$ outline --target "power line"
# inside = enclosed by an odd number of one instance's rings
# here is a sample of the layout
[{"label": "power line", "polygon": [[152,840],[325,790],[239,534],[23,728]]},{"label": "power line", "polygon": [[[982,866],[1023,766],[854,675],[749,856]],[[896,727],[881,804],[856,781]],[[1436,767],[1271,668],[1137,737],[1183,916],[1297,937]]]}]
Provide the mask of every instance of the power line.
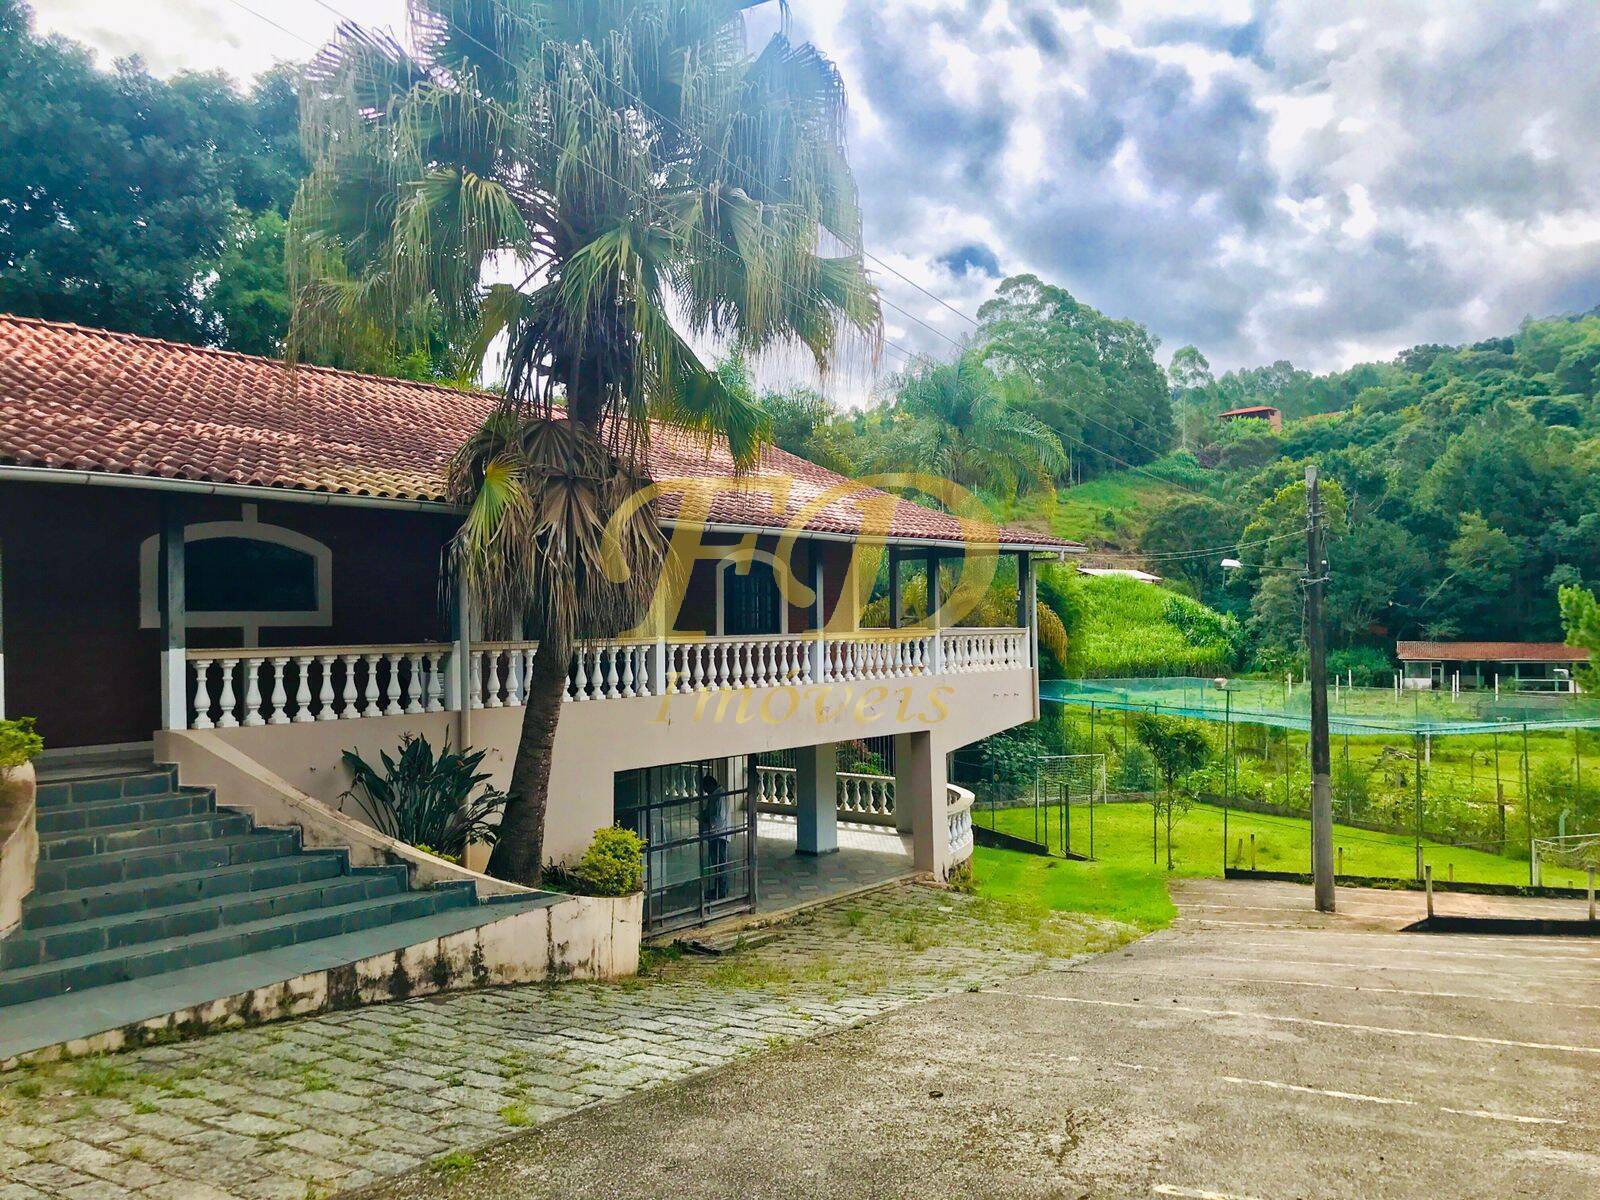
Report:
[{"label": "power line", "polygon": [[[523,127],[528,132],[544,141],[559,152],[563,148],[544,132],[530,125],[492,98],[485,102],[508,120]],[[238,0],[228,0],[235,6],[286,33],[315,50],[322,49],[318,44],[284,27]],[[616,186],[635,201],[648,206],[649,199],[602,169],[593,167],[594,172]],[[884,347],[900,354],[907,366],[925,357],[880,334],[879,340]],[[694,228],[690,232],[731,254],[739,254],[736,249],[702,229]],[[323,0],[314,0],[318,5],[354,28],[361,28],[360,24],[345,13]],[[508,66],[516,68],[508,59],[466,31],[462,31],[469,39],[493,53]],[[783,280],[777,282],[801,300],[806,299],[795,286]]]},{"label": "power line", "polygon": [[[1139,472],[1161,482],[1198,497],[1204,493],[1160,476],[1071,434],[1061,434],[1090,453],[1099,455],[1127,469]],[[513,124],[518,124],[559,152],[563,148],[544,132],[532,126],[491,97],[485,102]],[[1155,457],[1160,455],[1154,448],[1144,444],[1084,411],[1076,408],[1062,400],[1061,404],[1076,415],[1102,427],[1115,436],[1121,437]],[[287,29],[238,0],[229,0],[232,4],[315,49],[321,49],[308,39]],[[648,206],[649,199],[599,167],[591,167],[594,172],[616,186],[635,201]],[[905,365],[910,365],[924,357],[880,334],[881,345],[901,355]],[[516,67],[503,53],[479,39],[468,30],[460,30],[463,35],[515,71]],[[360,23],[326,0],[314,0],[318,5],[354,29],[361,29]],[[620,85],[614,86],[687,136],[689,131]],[[736,256],[739,251],[713,235],[697,227],[689,232]],[[923,325],[960,348],[961,344],[889,301],[891,307]],[[777,283],[799,298],[806,299],[795,286],[781,279]],[[741,169],[724,155],[712,150],[724,163],[734,170]],[[1128,413],[1129,418],[1140,420],[1134,414]],[[754,180],[746,171],[746,178]],[[863,248],[863,257],[869,253]]]},{"label": "power line", "polygon": [[[607,85],[633,101],[687,138],[691,138],[704,145],[688,128],[615,80],[610,80]],[[1116,437],[1122,438],[1154,457],[1160,457],[1161,451],[1119,430],[1089,413],[1057,397],[1058,402],[1080,418],[1099,426]],[[861,250],[863,257],[878,263],[960,316],[975,328],[982,328],[978,321],[958,310],[911,280],[869,251],[862,245]],[[962,351],[967,348],[961,343],[899,305],[880,296],[881,301]],[[497,48],[481,40],[469,30],[462,28],[458,31],[470,41],[492,55],[507,67],[515,71],[517,66]],[[748,170],[732,161],[725,153],[713,146],[704,146],[730,170],[741,173],[747,183],[760,187],[760,182]],[[1086,450],[1101,455],[1131,469],[1139,469],[1114,455],[1079,439],[1072,438]],[[314,0],[319,6],[353,25],[358,23],[326,0]],[[903,355],[908,364],[919,356],[883,338],[884,343],[893,347]],[[1154,433],[1160,432],[1132,412],[1123,412],[1125,416]],[[630,189],[619,180],[610,179],[636,200],[646,203],[646,198]],[[559,150],[559,146],[540,131],[529,129]],[[516,118],[497,102],[491,101],[509,120]],[[718,239],[719,243],[732,254],[738,252]],[[1182,488],[1197,495],[1192,489]],[[611,178],[595,168],[604,177]]]}]

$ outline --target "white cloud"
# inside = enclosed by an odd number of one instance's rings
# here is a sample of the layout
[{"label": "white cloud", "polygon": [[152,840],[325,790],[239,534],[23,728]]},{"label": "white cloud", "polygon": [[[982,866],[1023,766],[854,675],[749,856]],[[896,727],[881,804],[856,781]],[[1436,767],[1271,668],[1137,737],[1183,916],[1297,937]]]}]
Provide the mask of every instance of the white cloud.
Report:
[{"label": "white cloud", "polygon": [[[1219,368],[1287,358],[1318,369],[1391,353],[1417,341],[1469,341],[1510,330],[1521,317],[1600,303],[1600,158],[1591,149],[1600,118],[1600,28],[1592,0],[1111,0],[1069,6],[1048,0],[816,0],[790,9],[794,35],[813,39],[839,62],[850,92],[852,155],[860,181],[870,250],[968,314],[993,290],[993,276],[939,261],[997,261],[1003,274],[1034,270],[1111,313],[1145,321],[1170,349],[1194,341]],[[282,58],[305,58],[307,44],[239,8],[248,6],[313,44],[329,37],[338,18],[313,0],[38,0],[40,26],[84,40],[108,56],[140,52],[156,71],[221,68],[245,79]],[[884,294],[919,320],[894,313],[890,337],[914,349],[946,352],[971,326],[886,271]],[[359,21],[401,27],[406,0],[327,0]],[[778,25],[776,6],[765,6],[752,29],[762,38]]]}]

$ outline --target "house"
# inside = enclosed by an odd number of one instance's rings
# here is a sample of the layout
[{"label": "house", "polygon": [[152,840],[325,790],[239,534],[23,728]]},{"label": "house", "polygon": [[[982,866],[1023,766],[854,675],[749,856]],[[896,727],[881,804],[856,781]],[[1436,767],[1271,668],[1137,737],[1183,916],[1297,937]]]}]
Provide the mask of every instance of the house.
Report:
[{"label": "house", "polygon": [[1217,419],[1225,423],[1239,420],[1254,421],[1265,421],[1273,432],[1281,432],[1283,422],[1281,410],[1273,406],[1258,405],[1235,408],[1219,413]]},{"label": "house", "polygon": [[[140,872],[181,868],[186,886],[208,895],[207,863],[243,875],[265,825],[293,827],[296,852],[333,849],[374,870],[404,864],[408,883],[459,885],[484,900],[497,883],[380,837],[340,800],[350,781],[340,754],[353,749],[372,763],[408,734],[486,749],[496,785],[508,780],[534,642],[488,639],[458,596],[441,596],[441,556],[459,520],[441,490],[446,461],[491,410],[492,397],[439,386],[339,372],[30,319],[0,316],[0,522],[3,713],[35,716],[49,747],[45,777],[130,757],[139,765],[118,784],[42,783],[40,836],[53,839],[78,812],[48,813],[46,800],[117,807],[114,835],[80,840],[73,854],[136,846],[139,856],[204,835],[220,857],[139,859]],[[545,854],[571,863],[599,829],[620,822],[648,843],[644,928],[658,931],[750,910],[797,870],[811,892],[858,882],[861,863],[947,878],[971,855],[970,795],[947,781],[947,757],[957,748],[1038,715],[1033,559],[1081,549],[1051,536],[976,524],[852,482],[774,448],[750,472],[736,472],[725,446],[664,426],[653,431],[646,461],[683,581],[630,636],[585,643],[572,658],[555,752]],[[1017,620],[1007,628],[946,627],[942,611],[922,625],[862,628],[861,614],[885,559],[895,615],[904,580],[933,571],[948,611],[968,580],[996,570],[1017,595]],[[38,871],[90,912],[102,877],[154,909],[166,901],[112,862],[99,874],[55,860],[47,844]],[[871,738],[890,775],[840,778],[838,746]],[[60,990],[118,976],[113,954],[109,974],[61,975]],[[31,945],[12,957],[37,972],[50,953]],[[209,789],[218,809],[188,804],[194,789]],[[0,1004],[6,1003],[8,961],[0,938]],[[12,997],[49,994],[37,979]],[[890,853],[860,850],[869,834]]]},{"label": "house", "polygon": [[1113,568],[1078,566],[1078,573],[1088,577],[1109,577],[1126,578],[1152,584],[1164,583],[1164,577],[1134,568]]},{"label": "house", "polygon": [[1402,665],[1402,686],[1409,690],[1507,688],[1526,691],[1575,692],[1574,670],[1587,662],[1589,657],[1586,649],[1560,643],[1399,641],[1396,654]]}]

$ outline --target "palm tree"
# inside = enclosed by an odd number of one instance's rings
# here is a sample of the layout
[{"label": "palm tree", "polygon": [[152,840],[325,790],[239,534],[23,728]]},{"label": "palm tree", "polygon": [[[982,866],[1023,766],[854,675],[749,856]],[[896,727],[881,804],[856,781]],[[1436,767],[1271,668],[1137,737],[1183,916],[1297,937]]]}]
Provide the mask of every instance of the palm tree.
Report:
[{"label": "palm tree", "polygon": [[1023,375],[997,376],[978,356],[968,353],[953,363],[924,363],[912,368],[902,380],[883,443],[874,458],[874,466],[882,470],[914,470],[945,478],[969,488],[1012,495],[1034,488],[1048,488],[1056,474],[1065,469],[1067,456],[1055,432],[1017,406],[1030,385]]},{"label": "palm tree", "polygon": [[492,633],[539,638],[493,873],[532,883],[539,875],[552,748],[573,645],[632,626],[655,586],[664,543],[649,507],[624,519],[617,545],[624,570],[607,561],[601,533],[638,482],[653,420],[676,421],[725,438],[740,465],[755,460],[765,424],[760,406],[722,384],[679,331],[753,355],[799,342],[825,368],[852,335],[875,348],[880,314],[861,262],[857,200],[843,145],[843,89],[834,66],[814,48],[775,34],[757,54],[746,49],[743,13],[752,0],[411,0],[409,48],[347,25],[312,64],[303,105],[304,135],[314,163],[291,216],[292,351],[309,355],[353,328],[378,329],[399,345],[425,331],[464,346],[468,377],[478,377],[491,347],[502,348],[500,409],[454,461],[449,491],[468,509],[448,559]]}]

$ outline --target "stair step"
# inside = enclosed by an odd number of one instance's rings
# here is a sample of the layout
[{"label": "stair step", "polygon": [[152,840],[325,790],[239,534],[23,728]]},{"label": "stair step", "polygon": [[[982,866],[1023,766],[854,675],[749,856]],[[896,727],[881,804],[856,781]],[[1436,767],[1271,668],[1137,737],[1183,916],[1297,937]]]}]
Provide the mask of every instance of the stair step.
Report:
[{"label": "stair step", "polygon": [[36,875],[35,894],[88,888],[165,875],[188,873],[294,854],[298,848],[298,831],[263,831],[170,847],[162,846],[118,854],[40,863]]},{"label": "stair step", "polygon": [[0,1006],[131,980],[426,916],[474,903],[470,887],[450,887],[421,892],[408,892],[230,926],[205,934],[174,937],[137,946],[99,952],[60,962],[0,972]]},{"label": "stair step", "polygon": [[198,899],[157,909],[137,910],[78,922],[21,931],[0,941],[0,970],[27,967],[162,940],[190,936],[226,927],[401,893],[403,884],[393,873],[336,875],[271,888]]},{"label": "stair step", "polygon": [[70,830],[85,830],[105,826],[117,826],[213,811],[215,804],[213,793],[208,789],[185,789],[139,797],[118,797],[90,802],[75,802],[37,809],[36,824],[41,835]]},{"label": "stair step", "polygon": [[113,826],[97,827],[92,830],[53,832],[40,837],[40,862],[52,862],[101,854],[120,854],[128,851],[157,847],[167,847],[246,834],[253,828],[249,815],[238,812],[208,812]]},{"label": "stair step", "polygon": [[[312,852],[215,869],[209,869],[106,885],[30,896],[24,905],[21,928],[30,930],[206,900],[336,877],[344,873],[344,856],[336,852]],[[389,873],[404,883],[405,867],[369,869],[376,873]]]},{"label": "stair step", "polygon": [[89,803],[106,800],[137,797],[174,791],[177,786],[177,768],[157,766],[147,770],[109,774],[97,773],[71,777],[51,777],[39,782],[36,793],[36,806],[41,809],[72,803]]}]

